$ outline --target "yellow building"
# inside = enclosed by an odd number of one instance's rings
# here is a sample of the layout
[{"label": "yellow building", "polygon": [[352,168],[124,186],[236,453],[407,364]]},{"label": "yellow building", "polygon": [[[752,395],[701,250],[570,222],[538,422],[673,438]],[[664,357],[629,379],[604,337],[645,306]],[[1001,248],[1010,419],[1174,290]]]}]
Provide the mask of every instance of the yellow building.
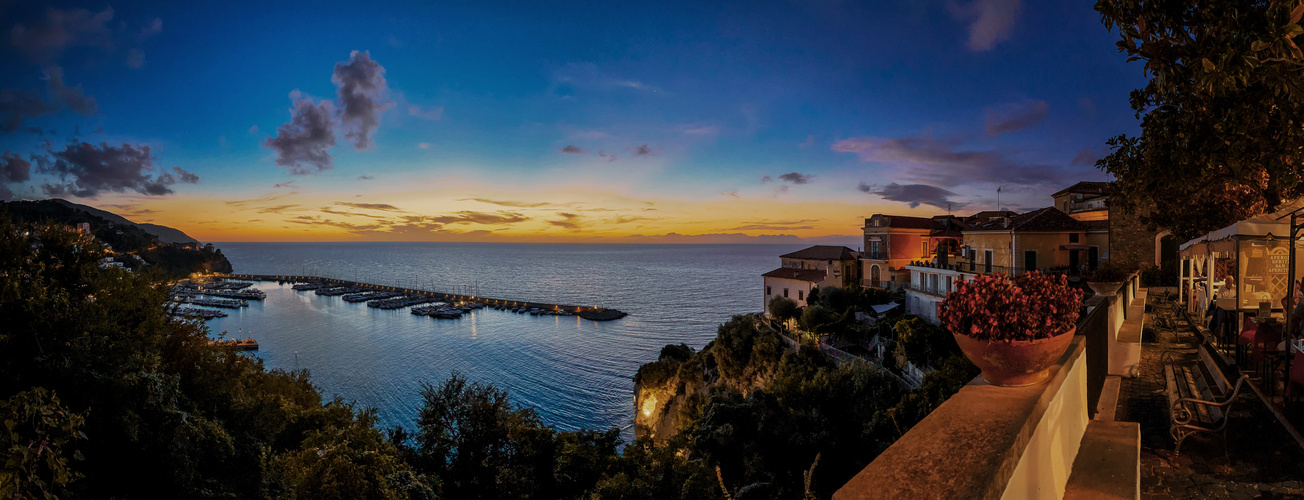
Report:
[{"label": "yellow building", "polygon": [[1108,252],[1108,221],[1079,221],[1055,207],[1048,207],[1042,209],[1009,217],[996,218],[963,231],[964,245],[962,265],[971,272],[1020,274],[1028,270],[1061,271],[1073,273],[1096,268]]}]

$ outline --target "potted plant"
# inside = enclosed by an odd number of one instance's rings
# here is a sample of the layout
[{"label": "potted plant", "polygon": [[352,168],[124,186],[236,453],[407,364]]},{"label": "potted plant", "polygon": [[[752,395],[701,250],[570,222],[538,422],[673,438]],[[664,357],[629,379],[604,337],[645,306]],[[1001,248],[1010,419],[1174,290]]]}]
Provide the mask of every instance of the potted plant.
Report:
[{"label": "potted plant", "polygon": [[1074,334],[1083,291],[1068,286],[1065,276],[1051,277],[1032,271],[1012,279],[1003,274],[976,277],[971,281],[962,280],[942,303],[940,317],[967,358],[981,369],[983,378],[989,383],[1000,386],[1021,386],[1039,383],[1049,377],[1049,370],[1068,347]]},{"label": "potted plant", "polygon": [[1091,272],[1087,272],[1085,277],[1088,285],[1096,294],[1104,296],[1112,296],[1118,291],[1126,280],[1130,277],[1131,273],[1120,267],[1107,264]]}]

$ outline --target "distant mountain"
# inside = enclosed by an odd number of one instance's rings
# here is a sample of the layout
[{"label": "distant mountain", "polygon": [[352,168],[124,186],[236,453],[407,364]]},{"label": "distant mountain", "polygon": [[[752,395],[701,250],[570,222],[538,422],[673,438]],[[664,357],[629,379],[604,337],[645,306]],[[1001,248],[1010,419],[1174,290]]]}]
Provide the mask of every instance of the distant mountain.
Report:
[{"label": "distant mountain", "polygon": [[55,198],[50,200],[65,206],[94,215],[115,223],[134,226],[154,236],[164,243],[197,243],[198,241],[177,229],[160,225],[145,223],[136,223],[116,214],[89,206],[74,203],[61,199]]}]

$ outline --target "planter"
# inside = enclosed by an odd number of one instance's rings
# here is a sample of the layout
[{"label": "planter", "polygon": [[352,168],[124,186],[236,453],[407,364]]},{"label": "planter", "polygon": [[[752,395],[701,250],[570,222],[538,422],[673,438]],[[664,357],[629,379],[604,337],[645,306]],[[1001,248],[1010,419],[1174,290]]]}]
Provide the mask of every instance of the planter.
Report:
[{"label": "planter", "polygon": [[1088,281],[1088,285],[1097,295],[1108,296],[1113,296],[1121,288],[1124,283],[1123,281],[1115,282],[1094,282]]},{"label": "planter", "polygon": [[1053,337],[1029,341],[977,340],[965,335],[953,335],[961,350],[968,359],[981,369],[983,379],[992,385],[1014,387],[1036,384],[1046,380],[1050,374],[1049,370],[1063,354],[1071,343],[1076,327]]}]

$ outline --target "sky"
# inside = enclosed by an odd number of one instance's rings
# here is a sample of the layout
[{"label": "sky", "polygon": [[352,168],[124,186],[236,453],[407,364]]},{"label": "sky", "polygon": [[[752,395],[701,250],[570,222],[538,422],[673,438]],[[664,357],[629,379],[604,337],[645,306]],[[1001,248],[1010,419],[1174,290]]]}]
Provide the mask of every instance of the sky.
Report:
[{"label": "sky", "polygon": [[1127,94],[1146,83],[1140,64],[1126,62],[1089,2],[1035,2],[1018,0],[715,2],[210,2],[52,3],[0,0],[0,199],[62,198],[112,211],[133,220],[174,226],[203,241],[448,241],[741,243],[856,242],[865,218],[877,213],[922,216],[990,210],[1000,207],[1024,212],[1051,205],[1050,194],[1081,180],[1109,180],[1094,164],[1111,136],[1140,130]]}]

